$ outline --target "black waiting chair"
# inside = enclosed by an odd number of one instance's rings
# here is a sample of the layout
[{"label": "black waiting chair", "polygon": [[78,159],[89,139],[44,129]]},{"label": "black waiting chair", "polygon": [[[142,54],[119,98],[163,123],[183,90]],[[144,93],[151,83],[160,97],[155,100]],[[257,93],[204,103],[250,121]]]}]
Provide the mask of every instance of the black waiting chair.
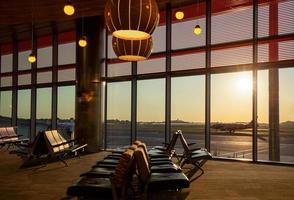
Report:
[{"label": "black waiting chair", "polygon": [[144,150],[141,148],[137,148],[134,153],[134,156],[137,167],[138,173],[139,187],[139,191],[145,199],[148,193],[149,192],[165,190],[173,190],[177,191],[184,188],[188,188],[190,184],[189,180],[184,173],[180,172],[152,172],[148,163],[148,159],[146,157]]},{"label": "black waiting chair", "polygon": [[180,166],[182,167],[186,164],[191,164],[200,169],[203,174],[204,172],[204,170],[202,168],[206,161],[212,158],[211,154],[204,148],[189,148],[189,146],[184,136],[180,130],[178,130],[179,137],[184,150],[182,157],[180,161]]},{"label": "black waiting chair", "polygon": [[108,175],[102,173],[99,177],[96,173],[96,176],[88,176],[84,175],[75,183],[67,189],[67,195],[75,197],[79,197],[79,199],[129,199],[129,193],[133,194],[133,189],[131,185],[133,175],[135,172],[133,155],[134,151],[128,149],[122,154],[116,167],[113,173],[109,173]]}]

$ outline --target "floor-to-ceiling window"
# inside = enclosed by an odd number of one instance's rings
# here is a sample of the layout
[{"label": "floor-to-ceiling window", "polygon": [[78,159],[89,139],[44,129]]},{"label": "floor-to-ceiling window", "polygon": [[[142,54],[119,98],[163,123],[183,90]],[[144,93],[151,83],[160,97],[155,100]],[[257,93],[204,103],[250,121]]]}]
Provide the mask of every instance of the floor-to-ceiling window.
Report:
[{"label": "floor-to-ceiling window", "polygon": [[294,95],[292,85],[294,85],[294,68],[279,69],[279,119],[280,117],[279,124],[280,157],[280,161],[285,162],[294,162],[294,150],[293,152],[294,146]]},{"label": "floor-to-ceiling window", "polygon": [[60,86],[59,88],[58,86],[57,101],[57,128],[65,137],[74,139],[74,135],[75,125],[75,86]]},{"label": "floor-to-ceiling window", "polygon": [[12,91],[1,91],[0,96],[0,112],[1,122],[0,120],[1,126],[11,126],[11,122],[12,106]]},{"label": "floor-to-ceiling window", "polygon": [[50,88],[39,88],[37,89],[36,102],[36,131],[37,133],[40,131],[50,130],[51,128],[51,122],[52,112],[51,108],[52,98],[52,89]]},{"label": "floor-to-ceiling window", "polygon": [[124,146],[130,144],[131,140],[131,83],[129,80],[124,82],[118,82],[108,83],[107,88],[107,128],[106,143],[108,148],[114,148],[118,146]]},{"label": "floor-to-ceiling window", "polygon": [[137,82],[137,139],[145,141],[148,146],[161,145],[165,140],[165,79],[153,79],[151,80],[141,80]]},{"label": "floor-to-ceiling window", "polygon": [[[205,131],[204,129],[205,125],[205,77],[202,75],[199,76],[195,76],[175,77],[171,79],[171,132],[173,133],[177,131],[177,130],[181,130],[185,137],[190,143],[192,142],[196,143],[200,147],[205,147],[205,139],[204,141]],[[181,145],[178,140],[177,147],[179,149],[181,149]]]},{"label": "floor-to-ceiling window", "polygon": [[252,158],[252,77],[250,72],[236,72],[238,73],[213,74],[211,78],[211,153],[216,156],[234,158]]},{"label": "floor-to-ceiling window", "polygon": [[17,115],[17,120],[18,134],[20,134],[26,138],[30,138],[31,113],[31,89],[21,89],[23,90],[18,90]]}]

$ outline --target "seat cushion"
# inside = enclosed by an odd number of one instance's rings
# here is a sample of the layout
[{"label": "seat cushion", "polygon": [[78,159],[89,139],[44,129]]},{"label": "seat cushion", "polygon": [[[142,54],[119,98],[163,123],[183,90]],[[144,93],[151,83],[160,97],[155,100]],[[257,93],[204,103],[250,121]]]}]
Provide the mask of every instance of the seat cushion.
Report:
[{"label": "seat cushion", "polygon": [[82,178],[82,176],[93,177],[99,178],[104,177],[104,178],[111,177],[113,174],[115,170],[115,168],[111,168],[95,167],[97,168],[92,168],[91,170],[80,175]]},{"label": "seat cushion", "polygon": [[96,178],[82,177],[75,183],[67,189],[67,194],[71,196],[88,197],[100,196],[105,197],[112,197],[112,193],[111,182],[109,178]]},{"label": "seat cushion", "polygon": [[178,189],[187,188],[189,187],[189,179],[182,173],[152,173],[151,175],[149,184],[148,189],[149,191],[168,190],[174,190]]},{"label": "seat cushion", "polygon": [[200,151],[196,153],[192,153],[191,155],[191,159],[208,159],[212,158],[212,157],[210,153],[206,151]]},{"label": "seat cushion", "polygon": [[160,165],[152,166],[151,168],[151,172],[154,173],[163,173],[178,172],[182,172],[181,168],[174,164],[166,164],[164,165]]}]

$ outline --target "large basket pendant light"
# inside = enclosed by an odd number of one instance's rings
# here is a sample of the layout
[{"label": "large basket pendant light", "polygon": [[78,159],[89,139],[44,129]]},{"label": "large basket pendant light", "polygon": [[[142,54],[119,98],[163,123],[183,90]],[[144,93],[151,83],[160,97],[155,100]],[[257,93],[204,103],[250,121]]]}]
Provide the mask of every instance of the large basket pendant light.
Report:
[{"label": "large basket pendant light", "polygon": [[106,24],[109,32],[113,34],[113,36],[121,39],[134,40],[139,40],[148,39],[151,35],[159,22],[159,11],[158,6],[156,0],[109,0],[106,2],[104,14]]},{"label": "large basket pendant light", "polygon": [[153,45],[152,41],[152,37],[147,38],[149,39],[139,40],[126,40],[115,37],[113,37],[112,42],[113,49],[115,53],[118,57],[119,59],[127,61],[138,61],[145,60],[150,56]]}]

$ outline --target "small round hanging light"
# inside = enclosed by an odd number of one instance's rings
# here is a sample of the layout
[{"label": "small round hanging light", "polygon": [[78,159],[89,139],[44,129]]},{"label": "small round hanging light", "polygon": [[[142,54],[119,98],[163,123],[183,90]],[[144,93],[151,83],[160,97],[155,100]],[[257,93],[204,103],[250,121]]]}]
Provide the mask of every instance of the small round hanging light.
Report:
[{"label": "small round hanging light", "polygon": [[201,27],[199,26],[201,25],[196,25],[194,29],[194,34],[196,35],[200,35],[202,31]]},{"label": "small round hanging light", "polygon": [[28,61],[31,63],[35,63],[36,61],[36,57],[32,52],[28,57]]},{"label": "small round hanging light", "polygon": [[75,10],[75,9],[73,5],[70,0],[68,0],[66,4],[63,8],[63,10],[65,14],[70,16],[74,14]]},{"label": "small round hanging light", "polygon": [[181,20],[184,18],[184,12],[180,9],[178,10],[177,11],[175,14],[176,19]]},{"label": "small round hanging light", "polygon": [[152,41],[152,37],[142,40],[126,40],[115,37],[113,37],[112,42],[113,49],[118,58],[125,61],[138,61],[145,60],[150,56],[153,45]]},{"label": "small round hanging light", "polygon": [[83,36],[79,39],[78,43],[80,47],[86,47],[87,45],[87,38],[84,36]]},{"label": "small round hanging light", "polygon": [[107,0],[105,7],[104,14],[105,20],[108,30],[113,36],[121,39],[132,40],[139,40],[148,39],[151,35],[155,29],[159,22],[159,11],[158,6],[155,0]]}]

